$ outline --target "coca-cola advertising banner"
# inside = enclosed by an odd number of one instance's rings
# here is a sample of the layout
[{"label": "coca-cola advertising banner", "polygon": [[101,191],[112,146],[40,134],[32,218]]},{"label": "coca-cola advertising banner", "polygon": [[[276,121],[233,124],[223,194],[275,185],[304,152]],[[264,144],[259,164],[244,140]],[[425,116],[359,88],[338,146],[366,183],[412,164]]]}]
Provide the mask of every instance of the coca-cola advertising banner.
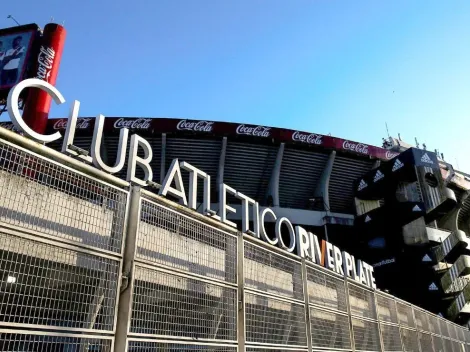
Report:
[{"label": "coca-cola advertising banner", "polygon": [[[201,120],[174,119],[164,118],[134,118],[106,117],[104,130],[109,134],[118,134],[121,128],[128,128],[133,132],[143,136],[148,136],[161,133],[168,133],[198,135],[212,135],[251,138],[262,140],[266,139],[291,144],[307,145],[343,151],[385,160],[391,159],[398,154],[378,147],[325,135],[270,127],[259,125],[242,124]],[[94,118],[82,117],[77,119],[76,134],[93,134]],[[49,119],[47,128],[49,133],[66,130],[67,119]]]},{"label": "coca-cola advertising banner", "polygon": [[0,97],[5,98],[8,94],[9,89],[24,79],[29,78],[31,69],[31,61],[34,57],[35,46],[34,43],[38,33],[39,27],[33,23],[29,25],[13,27],[0,30]]}]

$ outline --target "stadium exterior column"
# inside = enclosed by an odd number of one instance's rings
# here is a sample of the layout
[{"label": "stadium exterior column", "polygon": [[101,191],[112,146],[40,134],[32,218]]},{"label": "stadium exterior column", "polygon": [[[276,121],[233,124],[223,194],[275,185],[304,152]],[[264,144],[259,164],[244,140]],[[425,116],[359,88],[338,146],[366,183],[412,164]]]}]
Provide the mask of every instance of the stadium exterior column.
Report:
[{"label": "stadium exterior column", "polygon": [[[217,186],[224,182],[224,172],[225,162],[227,143],[227,137],[223,137],[221,145],[221,151],[219,161],[218,169],[217,178],[216,182]],[[217,191],[219,188],[217,187]]]},{"label": "stadium exterior column", "polygon": [[161,157],[160,164],[160,184],[162,184],[165,177],[166,169],[165,162],[166,164],[166,133],[162,133]]},{"label": "stadium exterior column", "polygon": [[272,206],[278,207],[280,206],[279,193],[279,184],[281,167],[283,156],[285,145],[284,143],[281,143],[279,147],[277,155],[273,169],[271,175],[266,196],[267,199],[270,195],[273,200]]},{"label": "stadium exterior column", "polygon": [[329,183],[331,175],[336,154],[336,151],[332,151],[329,156],[329,158],[326,164],[314,193],[314,197],[319,197],[323,198],[323,204],[326,211],[328,212],[330,211],[329,192]]},{"label": "stadium exterior column", "polygon": [[131,320],[131,310],[132,294],[134,282],[134,260],[135,256],[137,235],[140,218],[140,210],[141,188],[137,186],[132,186],[130,192],[130,198],[127,210],[127,223],[125,240],[123,252],[123,259],[121,279],[122,283],[120,293],[117,315],[114,352],[125,352],[127,349],[127,336],[128,326]]}]

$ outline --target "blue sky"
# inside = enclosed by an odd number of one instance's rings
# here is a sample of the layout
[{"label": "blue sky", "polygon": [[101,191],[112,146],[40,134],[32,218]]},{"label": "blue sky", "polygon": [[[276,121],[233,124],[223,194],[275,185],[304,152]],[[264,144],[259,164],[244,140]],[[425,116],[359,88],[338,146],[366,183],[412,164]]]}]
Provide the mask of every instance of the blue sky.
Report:
[{"label": "blue sky", "polygon": [[[448,161],[470,173],[470,157],[466,148],[470,125],[470,3],[466,0],[447,1],[427,0],[359,1],[315,0],[176,0],[93,1],[19,0],[2,3],[1,29],[15,24],[5,17],[10,13],[22,24],[33,22],[43,25],[52,17],[67,28],[68,35],[57,85],[68,101],[81,100],[81,116],[101,114],[112,116],[177,117],[242,122],[305,130],[378,145],[386,134],[385,121],[394,136],[400,132],[403,139],[412,142],[415,136],[430,149],[438,148]],[[51,117],[66,115],[68,107],[52,109]]]}]

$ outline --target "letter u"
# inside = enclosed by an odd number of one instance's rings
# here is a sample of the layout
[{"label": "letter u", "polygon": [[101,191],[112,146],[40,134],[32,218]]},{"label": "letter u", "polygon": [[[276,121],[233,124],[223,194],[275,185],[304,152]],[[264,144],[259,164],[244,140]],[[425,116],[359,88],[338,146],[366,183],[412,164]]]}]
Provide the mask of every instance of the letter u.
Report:
[{"label": "letter u", "polygon": [[113,174],[121,171],[124,166],[126,158],[126,148],[128,140],[128,136],[129,130],[125,128],[120,129],[119,141],[117,155],[115,165],[111,167],[105,164],[102,159],[100,151],[102,139],[104,123],[105,117],[101,114],[96,117],[92,144],[91,153],[94,165],[99,168],[109,173]]}]

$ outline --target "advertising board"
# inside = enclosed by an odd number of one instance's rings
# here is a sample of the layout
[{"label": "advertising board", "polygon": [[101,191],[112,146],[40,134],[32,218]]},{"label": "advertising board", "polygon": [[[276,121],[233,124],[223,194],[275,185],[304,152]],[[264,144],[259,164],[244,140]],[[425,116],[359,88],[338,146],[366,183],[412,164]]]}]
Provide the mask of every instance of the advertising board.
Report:
[{"label": "advertising board", "polygon": [[[255,139],[262,142],[266,140],[295,145],[301,145],[335,150],[382,160],[389,160],[395,157],[398,153],[374,146],[325,135],[290,130],[278,128],[234,123],[199,120],[186,120],[167,118],[139,118],[107,117],[102,128],[109,135],[118,135],[123,127],[136,132],[140,135],[148,137],[158,133],[170,133],[185,134],[197,136],[231,136],[237,138]],[[85,135],[94,133],[95,117],[79,117],[77,120],[76,133]],[[66,130],[68,120],[64,118],[47,120],[46,132],[51,133]],[[4,127],[10,129],[9,124],[5,123]]]},{"label": "advertising board", "polygon": [[31,73],[31,64],[36,50],[35,43],[39,33],[39,27],[35,24],[28,24],[30,25],[19,26],[0,30],[0,99],[4,99],[8,93],[9,89],[19,82],[29,77]]}]

